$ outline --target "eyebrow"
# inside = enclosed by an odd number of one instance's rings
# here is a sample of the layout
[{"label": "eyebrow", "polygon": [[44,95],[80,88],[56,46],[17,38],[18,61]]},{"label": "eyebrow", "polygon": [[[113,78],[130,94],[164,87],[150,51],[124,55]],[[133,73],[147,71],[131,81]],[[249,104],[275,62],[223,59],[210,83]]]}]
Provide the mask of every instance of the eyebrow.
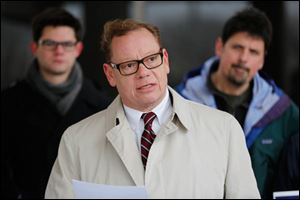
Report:
[{"label": "eyebrow", "polygon": [[73,39],[58,41],[53,39],[45,38],[44,39],[40,39],[40,41],[45,41],[49,40],[47,41],[61,42],[77,42],[76,38],[75,41]]}]

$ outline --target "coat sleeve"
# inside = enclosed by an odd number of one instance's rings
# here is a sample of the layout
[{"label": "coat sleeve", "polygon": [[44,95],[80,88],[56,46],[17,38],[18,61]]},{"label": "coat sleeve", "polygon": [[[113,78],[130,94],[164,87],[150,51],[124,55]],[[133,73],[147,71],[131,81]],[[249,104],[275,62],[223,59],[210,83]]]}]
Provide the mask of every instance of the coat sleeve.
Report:
[{"label": "coat sleeve", "polygon": [[72,179],[78,179],[79,173],[77,173],[78,164],[76,164],[75,160],[76,150],[74,147],[74,142],[72,142],[71,132],[69,127],[66,131],[62,137],[59,148],[58,155],[52,169],[46,190],[45,194],[45,198],[58,199],[70,198],[74,198],[74,195],[72,187]]},{"label": "coat sleeve", "polygon": [[228,156],[227,171],[225,185],[225,199],[239,199],[246,198],[250,199],[255,198],[260,198],[260,195],[257,186],[256,180],[252,169],[250,157],[246,146],[245,137],[242,129],[239,124],[235,119],[236,118],[231,117],[227,127],[229,137],[227,142],[228,146]]}]

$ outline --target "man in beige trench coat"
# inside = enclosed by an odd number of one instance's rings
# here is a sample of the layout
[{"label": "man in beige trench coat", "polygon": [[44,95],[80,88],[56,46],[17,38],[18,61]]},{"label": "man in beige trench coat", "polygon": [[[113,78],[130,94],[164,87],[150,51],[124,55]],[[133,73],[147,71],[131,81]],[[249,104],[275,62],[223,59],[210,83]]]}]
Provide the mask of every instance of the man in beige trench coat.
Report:
[{"label": "man in beige trench coat", "polygon": [[[253,172],[242,129],[237,121],[229,114],[184,99],[168,86],[167,77],[170,69],[167,50],[161,46],[159,30],[155,26],[127,19],[110,21],[105,24],[102,40],[102,47],[105,53],[106,61],[103,68],[110,85],[117,88],[119,94],[107,109],[95,114],[68,128],[64,134],[61,141],[58,156],[52,170],[45,196],[47,198],[74,198],[72,186],[72,179],[93,183],[120,186],[145,186],[149,198],[260,198]],[[151,120],[145,120],[151,112]]]}]

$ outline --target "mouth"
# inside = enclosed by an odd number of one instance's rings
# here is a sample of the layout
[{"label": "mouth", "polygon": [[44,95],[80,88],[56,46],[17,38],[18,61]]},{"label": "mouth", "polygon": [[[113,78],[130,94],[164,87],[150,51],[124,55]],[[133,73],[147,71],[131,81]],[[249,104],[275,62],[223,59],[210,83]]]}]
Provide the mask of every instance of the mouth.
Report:
[{"label": "mouth", "polygon": [[232,64],[232,68],[234,72],[232,73],[234,73],[238,76],[247,76],[245,75],[249,74],[249,70],[246,66],[238,64],[234,64],[233,66]]},{"label": "mouth", "polygon": [[246,73],[248,71],[243,68],[234,68],[234,70],[238,73]]},{"label": "mouth", "polygon": [[233,64],[232,66],[235,70],[248,72],[250,70],[248,68],[243,65],[239,64]]},{"label": "mouth", "polygon": [[146,90],[150,89],[156,85],[157,84],[151,83],[147,84],[146,84],[142,86],[137,88],[137,90]]},{"label": "mouth", "polygon": [[63,63],[65,61],[61,60],[54,60],[54,63]]}]

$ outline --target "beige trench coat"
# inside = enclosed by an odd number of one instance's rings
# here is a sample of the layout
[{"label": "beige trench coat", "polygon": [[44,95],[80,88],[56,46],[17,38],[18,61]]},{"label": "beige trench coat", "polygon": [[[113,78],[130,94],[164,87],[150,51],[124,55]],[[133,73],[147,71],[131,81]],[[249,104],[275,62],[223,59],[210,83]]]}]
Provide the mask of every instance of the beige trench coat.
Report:
[{"label": "beige trench coat", "polygon": [[125,116],[119,95],[106,110],[95,114],[68,128],[61,139],[58,156],[53,167],[45,194],[45,198],[74,198],[72,187],[72,179],[101,184],[125,186],[141,186],[145,185],[149,198],[260,198],[242,130],[237,121],[230,115],[224,112],[185,100],[169,87],[173,106],[172,120],[162,126],[151,148],[148,159],[146,172],[144,171],[139,150],[136,143],[135,136]]}]

